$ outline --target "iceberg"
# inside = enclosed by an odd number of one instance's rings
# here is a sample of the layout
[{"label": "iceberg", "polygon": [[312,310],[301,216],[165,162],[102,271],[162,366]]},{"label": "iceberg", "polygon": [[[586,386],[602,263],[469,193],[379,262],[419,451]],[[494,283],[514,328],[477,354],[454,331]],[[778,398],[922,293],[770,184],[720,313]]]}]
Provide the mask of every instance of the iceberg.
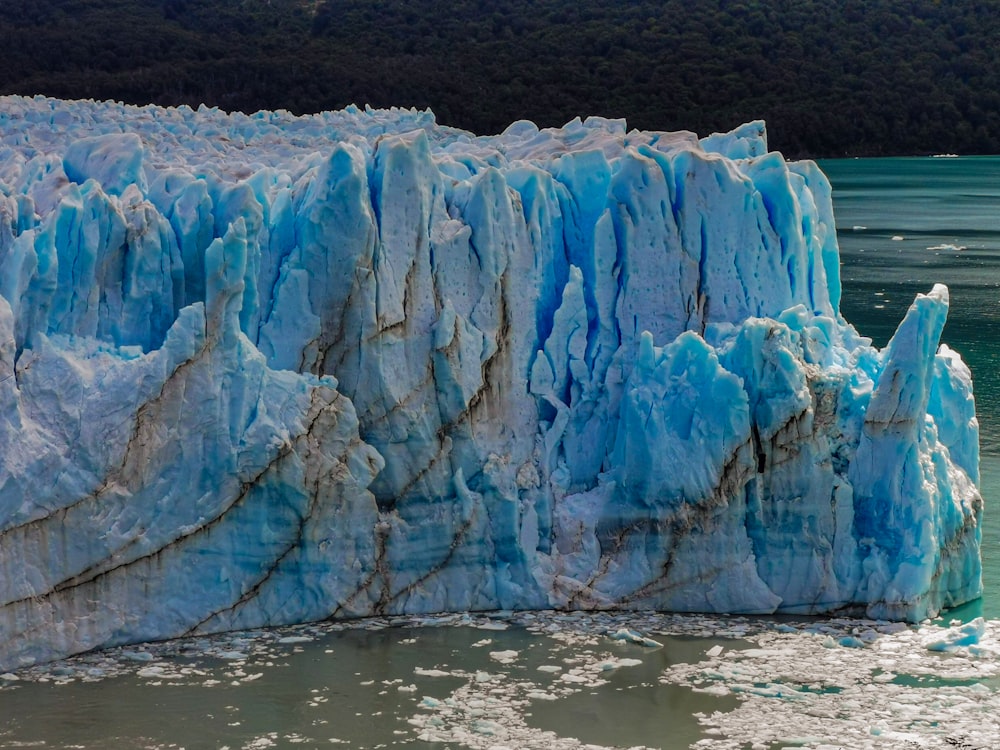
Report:
[{"label": "iceberg", "polygon": [[940,340],[949,303],[944,286],[918,296],[887,347],[879,351],[840,316],[839,258],[829,182],[815,165],[769,153],[762,121],[712,136],[630,131],[622,121],[593,117],[553,129],[519,121],[497,136],[480,136],[438,125],[429,111],[355,109],[304,116],[281,112],[243,113],[0,96],[0,671],[111,645],[332,618],[506,609],[621,609],[732,613],[860,613],[914,622],[981,595],[978,429],[969,370]]}]

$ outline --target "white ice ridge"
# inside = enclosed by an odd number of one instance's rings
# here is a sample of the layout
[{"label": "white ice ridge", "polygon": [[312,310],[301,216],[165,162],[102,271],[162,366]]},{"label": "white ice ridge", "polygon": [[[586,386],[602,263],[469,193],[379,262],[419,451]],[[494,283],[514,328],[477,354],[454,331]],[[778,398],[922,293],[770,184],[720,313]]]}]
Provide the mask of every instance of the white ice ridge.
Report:
[{"label": "white ice ridge", "polygon": [[0,99],[0,670],[102,646],[265,625],[367,615],[518,608],[626,608],[718,612],[827,612],[855,607],[870,616],[917,620],[980,595],[978,441],[970,375],[958,356],[938,343],[949,300],[943,286],[918,297],[886,350],[877,351],[839,316],[839,260],[828,182],[812,162],[789,163],[767,150],[763,122],[699,141],[694,135],[627,131],[624,122],[592,118],[545,131],[523,121],[490,138],[438,126],[429,112],[357,110],[302,117],[4,97]]}]

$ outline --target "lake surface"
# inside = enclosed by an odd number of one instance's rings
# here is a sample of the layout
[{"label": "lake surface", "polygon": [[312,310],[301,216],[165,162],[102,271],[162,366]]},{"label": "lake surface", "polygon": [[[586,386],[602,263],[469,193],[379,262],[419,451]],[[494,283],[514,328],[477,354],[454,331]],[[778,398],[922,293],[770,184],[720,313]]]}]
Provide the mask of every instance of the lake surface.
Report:
[{"label": "lake surface", "polygon": [[968,158],[919,158],[824,160],[819,164],[831,180],[842,264],[843,297],[841,307],[844,317],[879,347],[887,342],[917,293],[927,293],[936,282],[949,286],[951,304],[943,341],[960,353],[973,372],[983,453],[1000,455],[1000,157]]},{"label": "lake surface", "polygon": [[973,371],[983,447],[982,490],[988,504],[983,546],[986,597],[921,628],[856,620],[538,613],[374,621],[251,632],[108,651],[0,678],[0,747],[93,748],[155,748],[388,747],[488,749],[622,747],[776,750],[783,747],[844,748],[986,748],[1000,745],[1000,529],[992,511],[1000,486],[1000,157],[822,161],[833,185],[843,264],[843,315],[878,345],[885,344],[916,294],[941,281],[951,289],[951,312],[943,339],[963,356]]}]

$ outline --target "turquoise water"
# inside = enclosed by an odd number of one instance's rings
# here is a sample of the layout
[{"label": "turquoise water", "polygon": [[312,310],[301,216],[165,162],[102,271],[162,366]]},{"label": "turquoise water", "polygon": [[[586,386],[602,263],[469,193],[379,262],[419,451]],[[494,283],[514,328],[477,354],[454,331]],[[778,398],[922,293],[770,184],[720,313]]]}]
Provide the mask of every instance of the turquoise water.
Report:
[{"label": "turquoise water", "polygon": [[[238,634],[92,655],[14,678],[0,674],[0,747],[247,749],[304,747],[582,750],[585,746],[686,748],[697,742],[702,750],[760,747],[986,748],[1000,746],[1000,678],[1000,514],[992,510],[1000,494],[1000,162],[1000,158],[845,160],[820,162],[833,184],[842,257],[843,315],[863,334],[884,346],[916,294],[944,282],[951,289],[951,312],[943,339],[965,357],[973,372],[982,440],[982,490],[987,506],[983,537],[985,596],[942,619],[986,617],[979,655],[928,652],[928,631],[850,621],[687,617],[527,616],[517,620],[450,617],[436,627],[387,627],[379,621],[348,631],[339,626]],[[652,648],[606,637],[625,625],[658,640]]]},{"label": "turquoise water", "polygon": [[949,286],[951,305],[943,340],[960,353],[973,372],[983,453],[1000,456],[1000,157],[957,158],[906,158],[820,161],[820,166],[831,180],[842,264],[843,297],[841,307],[844,317],[878,346],[885,345],[917,293],[929,291],[935,282]]},{"label": "turquoise water", "polygon": [[983,546],[985,597],[953,614],[964,617],[980,614],[1000,619],[1000,514],[992,510],[1000,500],[1000,157],[922,158],[827,160],[818,162],[833,184],[834,209],[841,252],[843,295],[841,310],[845,318],[880,347],[887,342],[917,293],[928,292],[935,282],[947,284],[950,294],[949,318],[943,334],[943,342],[960,353],[973,375],[982,449],[981,488],[986,504]]}]

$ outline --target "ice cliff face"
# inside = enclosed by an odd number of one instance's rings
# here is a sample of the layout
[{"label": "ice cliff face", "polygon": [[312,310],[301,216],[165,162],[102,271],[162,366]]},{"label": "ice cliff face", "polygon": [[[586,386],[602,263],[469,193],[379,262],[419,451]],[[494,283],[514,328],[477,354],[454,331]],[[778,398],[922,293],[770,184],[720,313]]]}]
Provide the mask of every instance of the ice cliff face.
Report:
[{"label": "ice cliff face", "polygon": [[5,97],[0,100],[0,669],[123,642],[333,617],[497,608],[649,608],[692,611],[821,613],[855,606],[873,616],[918,620],[980,593],[978,439],[969,371],[939,340],[949,301],[942,286],[918,298],[885,351],[876,351],[840,317],[838,255],[828,182],[812,163],[788,163],[767,149],[761,122],[701,140],[690,134],[626,132],[624,123],[593,118],[552,131],[517,122],[499,137],[479,137],[435,125],[429,112],[350,110],[298,118],[282,112],[253,115]]}]

